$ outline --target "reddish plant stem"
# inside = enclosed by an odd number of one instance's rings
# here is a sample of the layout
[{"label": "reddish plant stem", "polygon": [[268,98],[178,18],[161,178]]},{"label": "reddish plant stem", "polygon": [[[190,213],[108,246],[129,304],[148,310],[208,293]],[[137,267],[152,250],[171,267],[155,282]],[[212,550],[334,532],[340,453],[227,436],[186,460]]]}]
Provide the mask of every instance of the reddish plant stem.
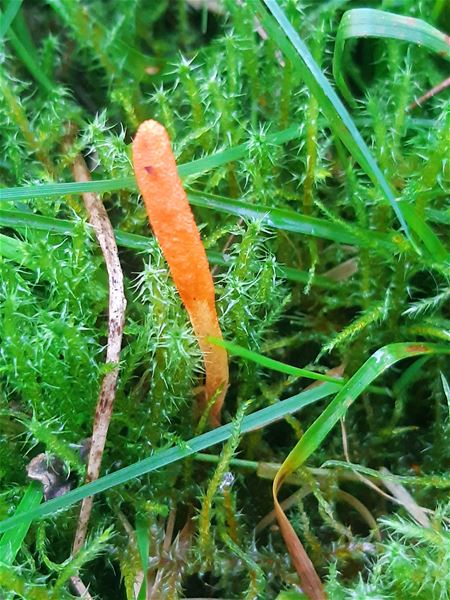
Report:
[{"label": "reddish plant stem", "polygon": [[432,88],[424,94],[418,98],[413,101],[407,108],[407,112],[411,111],[415,108],[421,106],[425,102],[432,97],[436,95],[445,89],[450,86],[450,76],[440,83]]}]

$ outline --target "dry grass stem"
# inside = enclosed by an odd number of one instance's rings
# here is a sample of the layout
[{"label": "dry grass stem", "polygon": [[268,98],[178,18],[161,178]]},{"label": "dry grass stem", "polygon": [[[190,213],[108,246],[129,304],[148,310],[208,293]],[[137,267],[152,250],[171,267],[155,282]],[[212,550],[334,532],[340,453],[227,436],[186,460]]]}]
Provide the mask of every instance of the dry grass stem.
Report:
[{"label": "dry grass stem", "polygon": [[[108,337],[106,357],[106,364],[117,365],[105,375],[102,382],[95,413],[91,446],[88,461],[86,482],[95,481],[99,476],[103,453],[115,398],[116,385],[119,371],[119,364],[126,305],[123,281],[123,275],[119,259],[117,247],[112,226],[105,208],[99,196],[94,193],[84,193],[83,198],[90,223],[93,228],[104,257],[108,273],[109,291]],[[72,550],[74,556],[84,543],[87,533],[89,520],[92,508],[93,498],[83,500]],[[73,167],[74,180],[78,182],[91,181],[90,173],[83,158],[79,155],[75,160]]]}]

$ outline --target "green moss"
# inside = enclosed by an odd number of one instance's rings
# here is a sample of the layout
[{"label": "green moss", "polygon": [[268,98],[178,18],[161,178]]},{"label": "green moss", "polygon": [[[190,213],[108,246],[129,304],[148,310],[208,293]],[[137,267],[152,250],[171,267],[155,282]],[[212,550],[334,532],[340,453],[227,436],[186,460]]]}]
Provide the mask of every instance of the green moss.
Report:
[{"label": "green moss", "polygon": [[[323,372],[344,363],[350,377],[378,347],[394,342],[449,341],[449,269],[445,259],[448,217],[444,203],[448,178],[448,105],[444,93],[409,111],[408,105],[446,76],[443,58],[395,40],[366,39],[347,43],[346,73],[357,102],[351,115],[397,196],[412,213],[411,240],[398,229],[395,214],[340,140],[341,131],[326,120],[321,103],[307,88],[296,65],[280,53],[278,41],[255,20],[254,2],[222,1],[197,10],[188,2],[152,1],[51,0],[46,3],[4,3],[17,14],[6,34],[0,69],[0,186],[13,187],[72,181],[71,165],[79,152],[84,155],[95,180],[131,178],[130,143],[140,120],[154,117],[167,126],[179,165],[218,154],[245,142],[245,153],[209,170],[200,169],[186,179],[193,192],[218,195],[224,211],[193,208],[207,249],[216,257],[214,271],[219,319],[226,339],[290,364]],[[215,471],[200,461],[179,462],[96,497],[91,528],[106,533],[94,536],[76,559],[69,559],[78,509],[52,516],[52,526],[30,526],[14,567],[0,567],[0,588],[8,597],[69,598],[69,577],[80,570],[82,579],[99,598],[130,598],[141,569],[142,521],[150,532],[149,586],[159,577],[175,597],[212,595],[230,598],[273,597],[298,583],[279,532],[268,527],[255,537],[254,525],[273,508],[269,483],[231,457],[279,463],[324,407],[316,403],[298,415],[240,439],[237,427]],[[29,216],[29,226],[3,226],[0,251],[0,518],[9,517],[27,488],[26,464],[41,451],[62,460],[74,486],[82,483],[85,467],[78,451],[89,436],[103,373],[107,333],[108,281],[103,257],[85,221],[87,215],[79,195],[15,199],[8,207]],[[359,466],[411,476],[405,484],[419,504],[435,511],[430,530],[408,521],[404,507],[389,503],[359,480],[344,481],[337,466],[332,483],[316,485],[309,474],[302,479],[314,491],[287,512],[327,585],[330,598],[449,598],[446,487],[432,482],[448,480],[448,402],[440,375],[446,368],[442,359],[431,357],[395,366],[382,377],[383,395],[367,389],[345,416],[350,459]],[[198,346],[158,245],[151,235],[142,203],[135,190],[125,189],[102,194],[114,228],[149,238],[146,252],[119,248],[128,303],[115,406],[103,461],[102,474],[141,460],[158,449],[182,443],[197,433],[194,409],[203,366]],[[248,400],[254,411],[300,391],[310,382],[270,372],[255,364],[232,357],[230,385],[223,416],[226,423],[240,413]],[[279,3],[329,79],[337,28],[344,11],[357,3],[283,1]],[[229,212],[230,200],[296,212],[340,227],[356,244],[344,244],[313,231],[315,221],[306,221],[312,236]],[[444,12],[439,1],[389,3],[390,11],[424,19],[444,31]],[[369,526],[353,508],[336,501],[338,487],[360,500],[382,525],[383,543],[375,542]],[[333,430],[311,459],[311,466],[343,458],[341,431]],[[33,227],[33,215],[69,220],[76,226],[69,236]],[[299,135],[280,144],[271,134],[294,127]],[[225,468],[234,474],[233,488],[217,491]],[[282,279],[279,266],[302,271],[297,278]],[[427,485],[414,487],[412,474],[426,477]],[[325,287],[314,284],[329,277],[335,280]]]}]

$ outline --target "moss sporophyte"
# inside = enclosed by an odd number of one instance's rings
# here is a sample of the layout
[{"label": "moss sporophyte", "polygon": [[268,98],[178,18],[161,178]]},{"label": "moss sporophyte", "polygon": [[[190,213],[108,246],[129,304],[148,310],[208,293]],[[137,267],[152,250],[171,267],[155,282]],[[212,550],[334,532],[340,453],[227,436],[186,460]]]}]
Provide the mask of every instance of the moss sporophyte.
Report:
[{"label": "moss sporophyte", "polygon": [[199,413],[204,412],[212,400],[209,418],[211,425],[216,426],[220,424],[220,414],[228,384],[228,357],[225,349],[211,344],[206,340],[207,336],[222,337],[216,311],[214,286],[205,250],[201,241],[200,235],[179,176],[169,137],[165,128],[153,119],[141,123],[134,140],[132,149],[134,170],[139,189],[143,197],[149,221],[167,262],[174,282],[189,316],[204,359],[206,376],[205,383],[205,392],[199,403]]}]

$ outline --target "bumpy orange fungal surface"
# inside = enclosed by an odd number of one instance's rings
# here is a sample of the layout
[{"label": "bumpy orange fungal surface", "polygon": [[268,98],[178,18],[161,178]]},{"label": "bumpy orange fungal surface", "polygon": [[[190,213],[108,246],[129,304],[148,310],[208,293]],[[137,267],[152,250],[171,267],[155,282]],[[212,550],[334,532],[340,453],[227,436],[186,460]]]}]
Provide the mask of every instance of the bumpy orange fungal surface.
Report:
[{"label": "bumpy orange fungal surface", "polygon": [[169,137],[165,128],[153,119],[141,123],[132,144],[133,165],[138,186],[144,201],[150,224],[167,262],[174,282],[189,316],[204,358],[205,370],[205,394],[200,407],[203,411],[211,398],[216,397],[210,413],[210,423],[215,426],[220,423],[220,414],[228,384],[228,357],[225,349],[212,345],[205,340],[207,336],[222,338],[216,312],[214,286],[205,251],[184,189],[179,176]]}]

